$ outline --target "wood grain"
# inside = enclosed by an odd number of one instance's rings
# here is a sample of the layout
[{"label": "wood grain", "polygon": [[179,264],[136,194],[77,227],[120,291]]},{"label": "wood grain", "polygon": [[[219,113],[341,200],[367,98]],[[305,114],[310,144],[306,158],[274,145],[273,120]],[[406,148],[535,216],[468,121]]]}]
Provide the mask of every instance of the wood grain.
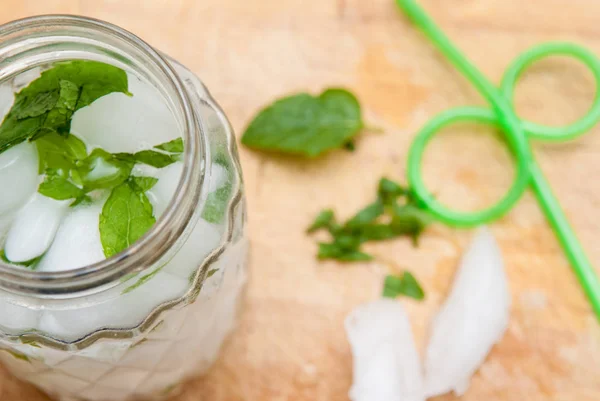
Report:
[{"label": "wood grain", "polygon": [[[235,0],[2,0],[0,22],[40,13],[74,13],[103,19],[125,27],[184,63],[202,78],[225,109],[238,133],[261,106],[280,95],[299,90],[317,91],[332,84],[349,87],[359,95],[369,124],[384,128],[384,134],[364,133],[354,153],[338,151],[312,162],[268,156],[241,149],[249,205],[252,278],[242,322],[214,368],[206,377],[189,383],[175,401],[346,401],[351,379],[351,356],[343,330],[343,318],[356,304],[378,297],[382,278],[387,271],[409,268],[424,284],[428,299],[422,303],[406,302],[420,347],[425,343],[428,323],[447,292],[458,258],[472,233],[436,226],[429,230],[417,250],[403,239],[370,247],[379,261],[349,266],[314,261],[315,243],[303,231],[318,210],[329,205],[345,216],[372,199],[376,182],[383,174],[403,180],[408,145],[417,129],[434,114],[453,106],[484,103],[469,85],[396,10],[392,0],[267,0],[258,2]],[[472,381],[464,401],[550,400],[554,401],[597,400],[600,393],[600,329],[532,195],[527,195],[508,216],[492,226],[506,257],[513,302],[509,331]],[[494,83],[519,51],[549,39],[575,40],[600,54],[600,3],[584,0],[523,1],[519,0],[423,0],[424,5],[447,33]],[[477,127],[460,127],[444,133],[428,153],[427,181],[441,198],[461,207],[477,207],[495,200],[511,181],[509,157],[494,133]],[[600,127],[578,141],[567,144],[535,144],[537,156],[594,264],[600,267],[600,222],[597,211],[600,204]],[[575,64],[558,59],[537,64],[520,85],[515,102],[521,116],[561,125],[582,115],[594,97],[594,84],[591,75]],[[44,396],[4,374],[0,378],[1,401],[43,401]],[[454,400],[451,395],[437,401]]]}]

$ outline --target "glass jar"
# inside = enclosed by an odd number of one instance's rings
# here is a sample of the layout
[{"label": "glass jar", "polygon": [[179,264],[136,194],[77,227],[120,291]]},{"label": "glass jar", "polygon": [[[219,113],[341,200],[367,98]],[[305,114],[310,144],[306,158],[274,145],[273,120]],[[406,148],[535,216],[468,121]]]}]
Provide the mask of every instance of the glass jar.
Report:
[{"label": "glass jar", "polygon": [[247,240],[245,234],[245,208],[240,167],[233,133],[227,119],[200,80],[179,63],[161,54],[129,32],[101,21],[71,16],[43,16],[16,21],[0,27],[0,84],[17,92],[33,69],[44,69],[54,62],[78,59],[103,61],[135,74],[158,90],[179,124],[185,143],[184,166],[174,199],[151,230],[134,245],[116,256],[93,265],[61,272],[35,272],[0,263],[0,360],[19,378],[32,383],[60,400],[99,400],[154,399],[170,395],[182,380],[205,371],[215,360],[222,343],[233,327],[246,280]]}]

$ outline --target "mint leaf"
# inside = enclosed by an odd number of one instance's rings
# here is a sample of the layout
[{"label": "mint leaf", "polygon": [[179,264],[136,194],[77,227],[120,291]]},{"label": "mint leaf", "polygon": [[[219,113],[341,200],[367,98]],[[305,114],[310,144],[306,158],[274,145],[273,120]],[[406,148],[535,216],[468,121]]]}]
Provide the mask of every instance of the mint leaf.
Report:
[{"label": "mint leaf", "polygon": [[87,205],[92,203],[93,201],[91,197],[87,195],[83,194],[85,195],[81,195],[74,200],[69,206],[71,207],[75,207],[79,205]]},{"label": "mint leaf", "polygon": [[127,95],[131,95],[128,91],[128,80],[125,71],[117,67],[101,62],[86,60],[77,60],[57,63],[50,69],[43,72],[40,77],[32,82],[17,95],[30,96],[43,92],[61,89],[61,81],[65,80],[75,85],[79,89],[80,93],[74,107],[74,111],[89,105],[94,101],[101,97],[114,92],[120,92]]},{"label": "mint leaf", "polygon": [[43,195],[58,200],[66,200],[80,197],[80,196],[84,195],[84,191],[69,181],[68,178],[55,171],[47,170],[45,180],[39,185],[38,192]]},{"label": "mint leaf", "polygon": [[229,180],[224,186],[209,194],[202,213],[202,217],[205,221],[216,224],[221,223],[225,215],[227,206],[232,192],[232,184]]},{"label": "mint leaf", "polygon": [[424,291],[418,282],[412,274],[408,272],[404,272],[402,276],[388,275],[384,281],[383,297],[394,298],[401,295],[413,298],[417,300],[423,300],[425,297]]},{"label": "mint leaf", "polygon": [[59,90],[53,90],[51,91],[38,93],[33,96],[20,98],[20,103],[14,105],[14,115],[19,120],[31,117],[37,117],[44,114],[54,108],[59,98]]},{"label": "mint leaf", "polygon": [[156,168],[163,168],[177,161],[176,157],[159,152],[151,150],[144,150],[134,154],[133,157],[137,162],[149,165]]},{"label": "mint leaf", "polygon": [[151,189],[158,181],[158,179],[153,177],[132,176],[131,178],[133,183],[138,191],[146,192],[147,191]]},{"label": "mint leaf", "polygon": [[342,261],[370,260],[371,256],[362,252],[360,248],[363,243],[371,241],[382,241],[404,236],[411,237],[416,246],[419,235],[423,232],[430,219],[429,215],[419,207],[415,197],[410,190],[386,178],[382,178],[378,184],[377,200],[362,209],[342,225],[335,223],[333,211],[325,210],[319,214],[309,229],[309,233],[325,227],[332,236],[332,243],[320,243],[318,257],[322,259],[334,259]]},{"label": "mint leaf", "polygon": [[346,227],[351,228],[357,228],[370,223],[375,220],[384,213],[384,208],[382,203],[379,199],[377,201],[369,205],[360,211],[346,223]]},{"label": "mint leaf", "polygon": [[40,174],[49,169],[60,169],[69,170],[75,167],[77,161],[87,158],[87,149],[85,143],[75,135],[71,134],[66,137],[56,133],[52,133],[38,139],[35,143],[38,151],[39,165],[39,170]]},{"label": "mint leaf", "polygon": [[52,132],[53,131],[68,135],[70,130],[71,120],[76,107],[77,102],[79,98],[80,90],[73,82],[66,80],[59,80],[60,94],[55,106],[46,116],[42,126],[42,129]]},{"label": "mint leaf", "polygon": [[225,217],[226,212],[233,192],[233,174],[227,154],[223,152],[217,152],[213,160],[213,163],[221,165],[225,170],[227,174],[227,180],[221,187],[209,194],[203,209],[201,217],[206,221],[215,224],[221,223]]},{"label": "mint leaf", "polygon": [[335,259],[341,261],[367,261],[372,260],[372,256],[362,252],[355,249],[346,249],[340,244],[336,242],[332,243],[319,243],[319,247],[318,256],[319,259]]},{"label": "mint leaf", "polygon": [[419,236],[424,230],[429,221],[429,216],[422,210],[412,205],[407,205],[405,206],[394,206],[393,211],[392,220],[390,224],[394,231],[398,236],[405,235],[412,237],[415,244],[416,244]]},{"label": "mint leaf", "polygon": [[105,256],[108,258],[126,249],[133,244],[149,230],[156,221],[153,215],[153,207],[143,191],[137,190],[131,182],[127,181],[119,185],[112,190],[110,195],[103,207],[99,225],[101,241]]},{"label": "mint leaf", "polygon": [[379,197],[385,205],[393,204],[398,197],[407,195],[411,192],[407,188],[402,186],[395,182],[384,177],[379,181],[378,190],[378,195]]},{"label": "mint leaf", "polygon": [[315,157],[331,149],[341,148],[353,138],[363,127],[360,105],[353,94],[343,89],[328,89],[316,97],[304,92],[278,100],[260,112],[250,124],[242,137],[242,143],[251,148],[268,151],[274,151],[310,157]]},{"label": "mint leaf", "polygon": [[308,234],[324,228],[330,228],[335,222],[335,216],[333,210],[327,209],[320,212],[317,216],[312,224],[307,230]]},{"label": "mint leaf", "polygon": [[77,110],[90,104],[95,100],[107,94],[114,92],[120,92],[130,95],[127,89],[128,85],[125,71],[110,65],[94,61],[73,61],[55,64],[52,68],[43,72],[40,77],[33,81],[25,88],[15,95],[14,104],[0,126],[0,153],[13,146],[27,140],[32,141],[54,132],[65,134],[69,132],[72,115]]},{"label": "mint leaf", "polygon": [[87,158],[80,163],[77,172],[82,183],[87,192],[96,189],[103,189],[112,188],[126,181],[129,177],[133,167],[133,163],[118,158],[100,148],[95,148]]},{"label": "mint leaf", "polygon": [[122,293],[123,294],[129,293],[147,282],[153,278],[157,274],[162,270],[162,267],[159,267],[152,272],[145,275],[140,278],[132,285],[123,290]]},{"label": "mint leaf", "polygon": [[169,153],[183,153],[184,149],[184,145],[183,140],[182,138],[177,138],[177,139],[155,146],[154,148],[165,151]]}]

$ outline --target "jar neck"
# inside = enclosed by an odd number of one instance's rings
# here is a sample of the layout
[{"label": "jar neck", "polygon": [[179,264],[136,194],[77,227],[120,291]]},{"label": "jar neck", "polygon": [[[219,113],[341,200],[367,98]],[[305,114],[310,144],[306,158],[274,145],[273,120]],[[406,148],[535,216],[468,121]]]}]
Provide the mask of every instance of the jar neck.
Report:
[{"label": "jar neck", "polygon": [[80,268],[61,272],[39,272],[26,270],[0,262],[0,288],[11,292],[48,298],[63,298],[76,297],[106,290],[118,284],[121,278],[167,261],[176,242],[192,218],[200,199],[203,177],[201,165],[205,160],[205,139],[196,116],[191,109],[191,103],[183,84],[168,62],[154,49],[136,36],[116,26],[97,20],[72,16],[40,16],[16,21],[0,26],[0,83],[11,79],[19,74],[36,67],[45,66],[55,62],[79,59],[101,61],[135,73],[159,91],[178,124],[185,143],[183,158],[184,167],[176,192],[168,207],[149,232],[128,249],[106,260]]}]

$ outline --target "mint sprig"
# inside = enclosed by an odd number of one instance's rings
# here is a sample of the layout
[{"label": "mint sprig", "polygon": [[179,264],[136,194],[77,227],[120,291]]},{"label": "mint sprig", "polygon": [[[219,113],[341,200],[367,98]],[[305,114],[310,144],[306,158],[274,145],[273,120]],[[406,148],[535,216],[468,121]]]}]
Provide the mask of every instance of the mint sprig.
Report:
[{"label": "mint sprig", "polygon": [[382,297],[395,298],[398,296],[405,296],[413,298],[417,300],[423,300],[425,296],[424,290],[414,276],[410,272],[405,272],[401,275],[389,275],[385,277]]},{"label": "mint sprig", "polygon": [[[111,191],[101,213],[99,224],[101,240],[105,255],[109,257],[127,248],[141,237],[155,222],[152,206],[145,193],[157,183],[157,178],[132,176],[132,169],[138,162],[158,168],[162,168],[179,161],[184,150],[184,143],[181,137],[158,145],[154,149],[131,153],[110,153],[97,147],[89,153],[85,143],[70,132],[71,121],[75,112],[109,93],[120,92],[129,96],[127,74],[119,68],[99,62],[81,60],[61,63],[45,71],[25,88],[15,95],[15,102],[0,127],[0,153],[24,141],[35,141],[39,158],[39,174],[44,177],[37,191],[43,195],[58,200],[72,200],[71,207],[93,202],[93,191]],[[26,266],[35,266],[36,260]],[[5,259],[4,254],[0,252],[0,258]]]},{"label": "mint sprig", "polygon": [[112,92],[121,92],[129,95],[127,76],[124,70],[110,65],[94,61],[77,60],[57,64],[52,68],[43,72],[40,77],[33,81],[25,88],[15,95],[14,104],[0,126],[0,153],[26,140],[35,140],[52,133],[68,135],[70,131],[70,125],[73,113],[83,107],[87,106],[97,99]]},{"label": "mint sprig", "polygon": [[328,231],[332,238],[331,242],[323,242],[319,243],[318,259],[333,259],[346,262],[371,260],[372,256],[362,251],[361,248],[364,243],[372,241],[381,241],[401,237],[410,237],[416,244],[419,236],[428,223],[429,217],[418,205],[410,190],[393,181],[383,177],[379,183],[376,200],[362,209],[345,222],[341,224],[337,222],[334,213],[331,209],[321,211],[307,231],[311,233],[323,229]]}]

